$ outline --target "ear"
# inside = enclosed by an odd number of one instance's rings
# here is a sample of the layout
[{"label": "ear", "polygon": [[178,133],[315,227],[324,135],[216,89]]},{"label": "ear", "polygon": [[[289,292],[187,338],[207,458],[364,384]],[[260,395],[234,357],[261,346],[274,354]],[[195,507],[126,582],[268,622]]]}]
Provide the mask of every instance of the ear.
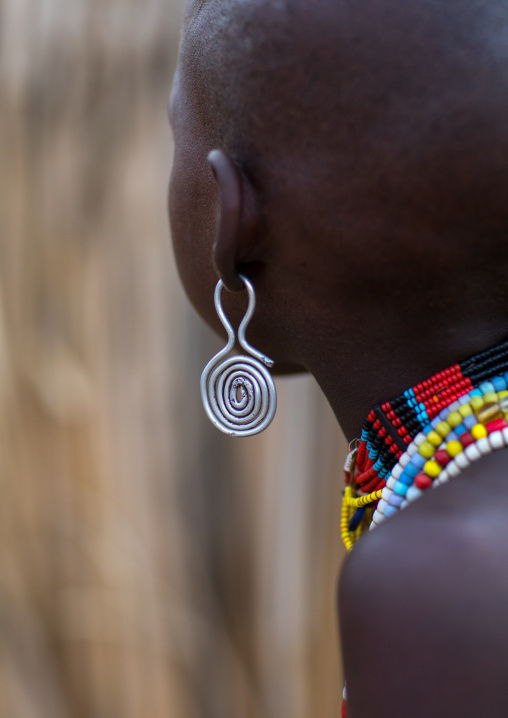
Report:
[{"label": "ear", "polygon": [[222,280],[227,289],[234,292],[244,289],[244,285],[239,276],[239,265],[244,264],[252,258],[251,253],[256,213],[253,209],[253,191],[247,179],[243,177],[237,166],[229,156],[221,150],[213,150],[208,157],[219,191],[219,208],[220,212],[215,242],[213,250],[213,262],[218,275]]}]

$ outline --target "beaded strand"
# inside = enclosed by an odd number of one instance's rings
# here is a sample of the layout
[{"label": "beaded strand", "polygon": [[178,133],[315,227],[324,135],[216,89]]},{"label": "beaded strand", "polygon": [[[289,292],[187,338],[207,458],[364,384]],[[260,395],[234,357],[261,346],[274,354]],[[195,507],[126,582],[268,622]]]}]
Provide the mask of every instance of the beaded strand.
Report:
[{"label": "beaded strand", "polygon": [[[374,409],[367,417],[359,444],[349,452],[345,465],[346,484],[342,506],[341,535],[348,552],[367,527],[371,530],[421,496],[426,491],[447,482],[484,455],[508,445],[508,342],[471,358],[417,385],[394,400]],[[341,711],[342,718],[347,718],[347,695],[345,686]],[[358,490],[362,492],[359,496],[354,493]]]},{"label": "beaded strand", "polygon": [[356,461],[355,482],[361,489],[362,493],[367,493],[384,487],[386,478],[411,442],[442,410],[492,376],[503,375],[508,371],[508,341],[484,351],[458,364],[452,366],[407,390],[398,397],[374,408],[368,416],[363,427]]},{"label": "beaded strand", "polygon": [[486,382],[442,411],[415,439],[393,470],[374,513],[370,527],[372,529],[419,497],[430,488],[443,484],[485,454],[508,445],[508,381],[503,377],[497,377],[490,382]]}]

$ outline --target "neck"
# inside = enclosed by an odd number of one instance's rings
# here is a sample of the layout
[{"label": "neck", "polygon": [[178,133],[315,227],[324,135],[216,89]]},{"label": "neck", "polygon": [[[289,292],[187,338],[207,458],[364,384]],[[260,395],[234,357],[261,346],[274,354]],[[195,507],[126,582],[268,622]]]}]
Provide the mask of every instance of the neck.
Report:
[{"label": "neck", "polygon": [[463,331],[459,325],[455,325],[453,330],[446,333],[435,332],[440,341],[433,340],[423,341],[421,334],[411,332],[405,338],[399,330],[397,343],[386,345],[386,340],[380,337],[371,341],[349,345],[335,346],[331,341],[324,356],[311,357],[307,364],[308,369],[315,377],[326,396],[348,441],[359,437],[365,417],[374,406],[400,394],[405,390],[441,370],[485,349],[506,340],[508,322],[494,324],[487,322],[481,327],[473,328],[469,322],[467,331]]}]

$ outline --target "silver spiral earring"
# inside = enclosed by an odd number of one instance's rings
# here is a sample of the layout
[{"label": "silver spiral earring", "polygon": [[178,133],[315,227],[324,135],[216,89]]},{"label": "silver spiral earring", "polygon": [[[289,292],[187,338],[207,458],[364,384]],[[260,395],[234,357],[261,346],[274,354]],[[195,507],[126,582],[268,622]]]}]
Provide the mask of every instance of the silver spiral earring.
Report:
[{"label": "silver spiral earring", "polygon": [[209,418],[218,429],[232,436],[250,436],[263,431],[271,422],[275,414],[277,400],[275,387],[272,377],[265,367],[273,367],[273,361],[249,345],[245,337],[247,326],[254,312],[256,303],[254,288],[246,277],[239,275],[248,291],[249,301],[247,310],[238,330],[238,342],[248,355],[234,355],[224,360],[235,346],[235,333],[222,308],[221,297],[223,283],[220,279],[215,290],[214,300],[217,313],[228,334],[228,344],[206,365],[201,378],[201,393],[204,407]]}]

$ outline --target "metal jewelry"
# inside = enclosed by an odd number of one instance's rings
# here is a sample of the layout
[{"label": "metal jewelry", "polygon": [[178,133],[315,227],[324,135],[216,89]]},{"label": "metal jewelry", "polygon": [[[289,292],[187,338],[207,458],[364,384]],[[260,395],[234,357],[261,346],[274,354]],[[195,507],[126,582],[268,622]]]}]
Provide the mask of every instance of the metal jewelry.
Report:
[{"label": "metal jewelry", "polygon": [[203,404],[208,417],[217,428],[232,436],[250,436],[261,432],[270,424],[275,414],[277,401],[275,385],[271,376],[265,367],[272,367],[274,362],[251,346],[245,338],[245,332],[254,312],[256,303],[254,288],[246,276],[240,275],[248,292],[249,302],[247,310],[238,330],[238,343],[249,355],[234,355],[224,360],[235,346],[235,333],[224,312],[221,301],[223,283],[220,279],[215,290],[214,300],[217,313],[228,335],[228,344],[206,365],[201,378],[201,392]]}]

